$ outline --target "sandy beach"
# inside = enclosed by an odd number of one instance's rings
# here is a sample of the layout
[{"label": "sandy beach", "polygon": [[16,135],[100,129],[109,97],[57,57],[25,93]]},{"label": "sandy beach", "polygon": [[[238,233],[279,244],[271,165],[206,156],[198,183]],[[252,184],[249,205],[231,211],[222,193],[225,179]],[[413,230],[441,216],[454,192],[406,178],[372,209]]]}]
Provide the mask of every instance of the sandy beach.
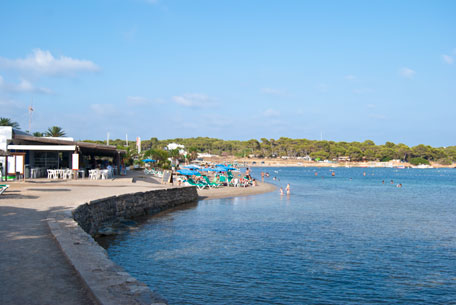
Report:
[{"label": "sandy beach", "polygon": [[198,193],[200,200],[204,200],[220,198],[224,198],[253,195],[270,192],[276,190],[276,186],[272,184],[261,182],[257,182],[258,185],[254,187],[225,187],[219,188],[198,190]]},{"label": "sandy beach", "polygon": [[[369,161],[357,162],[328,162],[306,161],[301,159],[293,158],[237,158],[233,156],[229,156],[225,157],[205,157],[203,161],[216,164],[223,163],[237,164],[241,166],[250,167],[359,167],[363,168],[368,167],[417,167],[405,162],[401,162],[397,160],[388,161],[388,162]],[[455,164],[449,165],[442,165],[432,161],[430,164],[433,168],[455,168]]]}]

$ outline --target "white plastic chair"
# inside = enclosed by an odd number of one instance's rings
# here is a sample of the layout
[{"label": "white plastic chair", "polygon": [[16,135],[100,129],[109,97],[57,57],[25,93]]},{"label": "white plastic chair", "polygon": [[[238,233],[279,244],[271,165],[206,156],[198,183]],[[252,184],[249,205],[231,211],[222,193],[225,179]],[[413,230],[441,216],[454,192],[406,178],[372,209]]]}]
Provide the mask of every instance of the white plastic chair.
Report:
[{"label": "white plastic chair", "polygon": [[63,174],[63,179],[71,179],[72,175],[72,171],[68,169],[64,171]]},{"label": "white plastic chair", "polygon": [[101,179],[104,180],[108,179],[109,173],[109,171],[107,170],[102,170],[100,171],[101,177]]},{"label": "white plastic chair", "polygon": [[94,180],[98,179],[97,178],[97,170],[89,170],[89,179]]},{"label": "white plastic chair", "polygon": [[56,174],[54,170],[49,169],[47,170],[48,178],[49,179],[56,179]]}]

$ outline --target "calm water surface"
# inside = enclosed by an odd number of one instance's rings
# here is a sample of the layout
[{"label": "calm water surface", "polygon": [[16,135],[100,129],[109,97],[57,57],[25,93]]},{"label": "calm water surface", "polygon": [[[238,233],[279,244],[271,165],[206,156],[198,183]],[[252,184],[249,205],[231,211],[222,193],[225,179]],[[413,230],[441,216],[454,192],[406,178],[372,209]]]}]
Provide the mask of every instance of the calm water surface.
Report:
[{"label": "calm water surface", "polygon": [[[331,169],[299,168],[256,168],[253,175],[257,177],[262,169],[272,174],[266,181],[285,187],[286,183],[291,183],[292,195],[280,197],[279,192],[246,197],[202,201],[193,206],[150,218],[136,230],[121,235],[108,242],[109,257],[173,304],[358,304],[362,303],[411,304],[456,304],[456,169],[406,169],[402,170],[384,169],[335,168],[336,177],[331,177]],[[272,176],[277,176],[281,181],[273,181]],[[403,183],[403,188],[397,188],[396,183]]]}]

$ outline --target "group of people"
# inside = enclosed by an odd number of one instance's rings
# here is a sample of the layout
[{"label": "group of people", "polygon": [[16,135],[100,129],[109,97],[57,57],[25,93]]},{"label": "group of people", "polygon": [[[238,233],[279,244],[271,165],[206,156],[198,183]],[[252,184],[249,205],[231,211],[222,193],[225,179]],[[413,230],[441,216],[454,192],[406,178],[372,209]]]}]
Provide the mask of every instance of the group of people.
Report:
[{"label": "group of people", "polygon": [[[288,194],[289,196],[291,191],[290,184],[288,183],[285,189],[285,192],[284,191],[283,187],[280,187],[280,194],[282,195],[286,192],[287,196]],[[267,172],[261,172],[261,178],[263,182],[264,180],[265,177],[270,177],[270,174]],[[278,181],[280,181],[280,179],[274,175],[273,180]],[[248,167],[247,170],[249,170]],[[276,172],[278,172],[277,170]]]},{"label": "group of people", "polygon": [[[290,184],[288,183],[286,187],[286,194],[289,195],[290,195]],[[284,191],[282,187],[280,187],[280,195],[284,195]]]},{"label": "group of people", "polygon": [[[401,188],[402,187],[402,183],[400,183],[396,185],[396,187]],[[390,184],[394,184],[394,181],[392,180],[391,179]],[[384,182],[386,181],[382,180],[382,184],[386,183]]]}]

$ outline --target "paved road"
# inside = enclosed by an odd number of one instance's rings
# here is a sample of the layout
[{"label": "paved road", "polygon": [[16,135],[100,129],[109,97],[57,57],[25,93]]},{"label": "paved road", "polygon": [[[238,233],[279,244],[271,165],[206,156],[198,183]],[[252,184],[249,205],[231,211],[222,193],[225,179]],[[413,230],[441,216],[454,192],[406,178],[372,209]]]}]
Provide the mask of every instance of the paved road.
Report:
[{"label": "paved road", "polygon": [[46,220],[48,213],[56,209],[66,209],[74,207],[90,199],[105,197],[111,195],[151,189],[151,185],[139,182],[132,185],[131,180],[94,182],[85,185],[72,183],[49,183],[45,181],[38,183],[27,183],[13,184],[0,198],[0,304],[94,304],[86,289],[74,270],[66,260],[50,233]]}]

